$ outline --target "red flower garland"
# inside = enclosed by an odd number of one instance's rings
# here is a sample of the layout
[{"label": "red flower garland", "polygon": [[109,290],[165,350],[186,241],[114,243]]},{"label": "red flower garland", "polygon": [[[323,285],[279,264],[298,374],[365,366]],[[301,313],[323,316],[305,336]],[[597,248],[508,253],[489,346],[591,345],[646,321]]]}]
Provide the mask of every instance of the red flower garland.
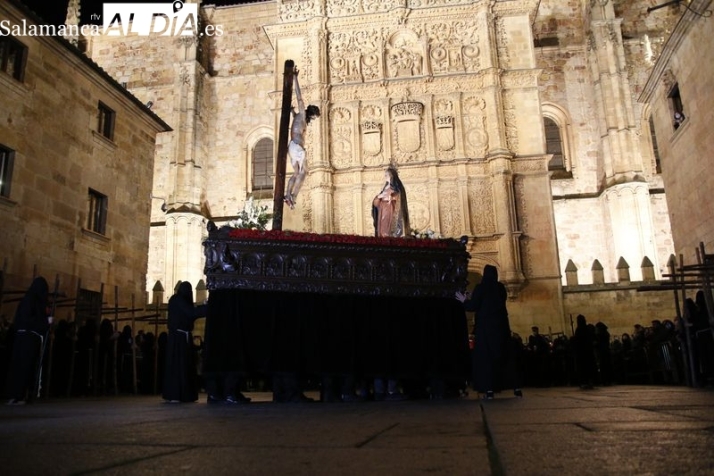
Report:
[{"label": "red flower garland", "polygon": [[229,231],[229,237],[237,239],[250,239],[257,240],[264,239],[278,241],[288,241],[322,243],[333,243],[359,245],[391,246],[423,248],[448,248],[450,243],[454,241],[449,239],[422,239],[398,237],[382,237],[364,236],[340,234],[321,234],[291,231],[239,229],[236,228]]}]

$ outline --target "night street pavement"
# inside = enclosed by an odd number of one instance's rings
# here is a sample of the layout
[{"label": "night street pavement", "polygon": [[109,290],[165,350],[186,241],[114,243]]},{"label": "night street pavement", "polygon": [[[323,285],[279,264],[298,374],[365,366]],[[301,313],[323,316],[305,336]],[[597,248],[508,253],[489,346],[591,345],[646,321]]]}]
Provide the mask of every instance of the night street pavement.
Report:
[{"label": "night street pavement", "polygon": [[40,401],[26,406],[0,406],[0,471],[5,475],[125,474],[268,475],[367,475],[380,474],[509,475],[714,474],[714,391],[679,387],[616,386],[584,391],[574,388],[524,389],[525,398],[516,400],[509,391],[497,395],[495,400],[480,402],[474,394],[458,399],[388,402],[271,404],[269,393],[247,393],[255,401],[246,405],[206,405],[204,394],[196,404],[165,404],[158,397],[132,396]]}]

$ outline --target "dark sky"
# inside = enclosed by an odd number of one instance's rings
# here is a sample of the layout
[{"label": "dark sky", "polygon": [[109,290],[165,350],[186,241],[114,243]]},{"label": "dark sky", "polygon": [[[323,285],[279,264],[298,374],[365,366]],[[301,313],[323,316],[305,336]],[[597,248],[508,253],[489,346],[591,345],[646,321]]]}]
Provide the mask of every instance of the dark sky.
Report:
[{"label": "dark sky", "polygon": [[[68,0],[19,0],[24,3],[47,23],[56,25],[64,23],[67,11]],[[81,24],[93,23],[90,19],[93,14],[101,15],[104,3],[173,3],[173,0],[80,0],[81,6]],[[257,0],[204,0],[203,4],[225,5],[230,4],[252,3]]]}]

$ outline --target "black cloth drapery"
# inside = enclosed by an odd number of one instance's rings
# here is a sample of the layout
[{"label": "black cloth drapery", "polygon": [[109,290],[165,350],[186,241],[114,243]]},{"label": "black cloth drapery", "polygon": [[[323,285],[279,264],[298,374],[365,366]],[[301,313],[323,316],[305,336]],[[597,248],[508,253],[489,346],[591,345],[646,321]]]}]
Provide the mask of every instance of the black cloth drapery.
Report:
[{"label": "black cloth drapery", "polygon": [[211,291],[206,322],[204,371],[208,373],[254,373],[295,372],[309,375],[348,374],[366,377],[379,376],[410,379],[453,379],[461,381],[468,379],[470,367],[466,321],[462,305],[456,299],[438,298],[411,298],[380,296],[336,295],[227,289]]}]

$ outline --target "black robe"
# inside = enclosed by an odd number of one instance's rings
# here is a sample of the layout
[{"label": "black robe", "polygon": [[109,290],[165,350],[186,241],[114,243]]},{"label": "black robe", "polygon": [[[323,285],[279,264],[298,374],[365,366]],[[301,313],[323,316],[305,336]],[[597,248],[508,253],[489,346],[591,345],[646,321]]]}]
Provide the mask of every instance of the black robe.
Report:
[{"label": "black robe", "polygon": [[165,358],[164,381],[162,392],[163,399],[171,401],[192,402],[198,400],[198,384],[193,352],[193,340],[192,333],[195,319],[206,316],[206,305],[194,306],[193,299],[193,291],[189,282],[182,282],[176,294],[169,299],[168,308],[168,339]]},{"label": "black robe", "polygon": [[506,365],[509,361],[511,345],[511,332],[506,305],[507,291],[504,285],[498,281],[498,272],[494,266],[485,265],[482,282],[475,287],[470,298],[464,302],[464,310],[475,312],[473,375],[472,387],[479,392],[494,391],[498,390],[506,385],[506,380],[513,381],[513,375],[506,375]]},{"label": "black robe", "polygon": [[13,324],[14,334],[12,361],[8,378],[7,395],[11,399],[22,401],[32,397],[37,388],[39,376],[38,372],[43,341],[47,336],[47,331],[49,327],[47,312],[48,294],[49,290],[47,281],[42,277],[36,277],[18,306]]}]

